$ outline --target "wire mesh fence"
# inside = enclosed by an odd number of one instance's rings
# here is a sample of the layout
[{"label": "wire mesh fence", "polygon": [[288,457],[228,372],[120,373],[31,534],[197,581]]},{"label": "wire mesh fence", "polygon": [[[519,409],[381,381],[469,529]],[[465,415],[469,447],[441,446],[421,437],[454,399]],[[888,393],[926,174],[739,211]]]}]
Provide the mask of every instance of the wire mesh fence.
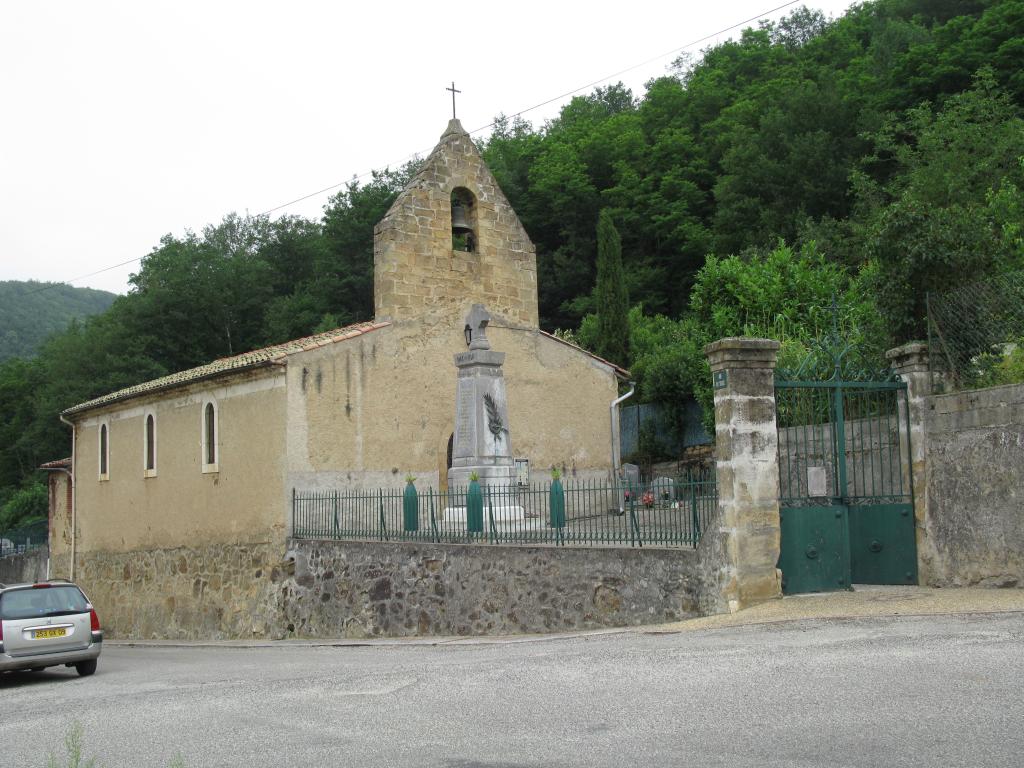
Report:
[{"label": "wire mesh fence", "polygon": [[680,478],[659,478],[649,485],[585,482],[458,488],[441,491],[433,489],[324,490],[292,491],[292,536],[299,538],[571,546],[695,547],[718,506],[714,472],[702,472]]},{"label": "wire mesh fence", "polygon": [[0,531],[0,558],[23,553],[29,550],[48,544],[48,522],[44,520],[33,524],[3,531]]},{"label": "wire mesh fence", "polygon": [[957,390],[1024,382],[1024,270],[1003,274],[941,294],[929,294],[927,298],[929,348],[932,371],[946,374],[947,382]]}]

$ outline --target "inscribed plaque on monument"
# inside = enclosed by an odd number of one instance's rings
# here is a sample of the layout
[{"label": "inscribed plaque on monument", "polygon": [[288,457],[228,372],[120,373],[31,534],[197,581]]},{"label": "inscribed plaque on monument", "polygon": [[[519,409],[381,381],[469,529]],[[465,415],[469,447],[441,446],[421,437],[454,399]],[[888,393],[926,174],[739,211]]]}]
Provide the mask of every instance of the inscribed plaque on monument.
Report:
[{"label": "inscribed plaque on monument", "polygon": [[457,386],[457,419],[455,427],[454,455],[461,457],[473,455],[475,447],[475,393],[474,380],[467,378],[459,378]]}]

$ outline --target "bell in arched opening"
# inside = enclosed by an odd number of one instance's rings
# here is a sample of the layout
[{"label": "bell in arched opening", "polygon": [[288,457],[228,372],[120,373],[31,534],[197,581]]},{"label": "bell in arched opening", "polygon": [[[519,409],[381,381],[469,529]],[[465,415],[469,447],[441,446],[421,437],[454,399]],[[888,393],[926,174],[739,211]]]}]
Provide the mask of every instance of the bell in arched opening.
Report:
[{"label": "bell in arched opening", "polygon": [[457,199],[452,201],[452,225],[453,233],[462,234],[472,231],[465,204],[461,201]]},{"label": "bell in arched opening", "polygon": [[453,190],[451,197],[452,249],[471,252],[476,250],[476,217],[474,207],[474,198],[471,192],[467,189],[461,187]]}]

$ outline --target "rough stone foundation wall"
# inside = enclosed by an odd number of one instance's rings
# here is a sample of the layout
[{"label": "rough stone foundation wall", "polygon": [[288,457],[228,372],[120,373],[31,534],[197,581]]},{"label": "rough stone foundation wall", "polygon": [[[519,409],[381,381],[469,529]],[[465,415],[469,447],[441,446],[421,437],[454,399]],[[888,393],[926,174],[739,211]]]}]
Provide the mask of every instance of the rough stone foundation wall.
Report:
[{"label": "rough stone foundation wall", "polygon": [[561,548],[290,540],[289,557],[294,557],[294,575],[284,581],[282,600],[289,635],[299,637],[351,637],[433,635],[488,635],[560,631],[635,625],[679,620],[699,614],[703,585],[702,560],[694,550],[645,550]]},{"label": "rough stone foundation wall", "polygon": [[937,586],[963,585],[1024,586],[1024,384],[926,397],[925,435],[927,460],[927,497],[926,536],[932,560],[926,583]]},{"label": "rough stone foundation wall", "polygon": [[124,552],[91,552],[78,555],[76,578],[96,607],[108,637],[123,639],[197,639],[262,638],[282,636],[280,600],[281,586],[290,566],[282,562],[280,545],[246,544]]},{"label": "rough stone foundation wall", "polygon": [[21,554],[7,556],[0,559],[0,584],[6,584],[34,582],[43,581],[46,577],[48,550],[44,545]]}]

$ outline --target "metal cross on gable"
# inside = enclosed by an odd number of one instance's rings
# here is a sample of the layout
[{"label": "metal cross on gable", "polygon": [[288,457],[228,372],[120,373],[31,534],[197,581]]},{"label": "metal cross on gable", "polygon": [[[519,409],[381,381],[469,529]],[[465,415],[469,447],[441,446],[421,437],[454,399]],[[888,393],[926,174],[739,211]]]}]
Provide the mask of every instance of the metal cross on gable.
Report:
[{"label": "metal cross on gable", "polygon": [[455,84],[453,80],[451,86],[452,87],[444,89],[452,92],[452,99],[453,119],[456,119],[455,94],[461,93],[461,90],[455,89]]}]

